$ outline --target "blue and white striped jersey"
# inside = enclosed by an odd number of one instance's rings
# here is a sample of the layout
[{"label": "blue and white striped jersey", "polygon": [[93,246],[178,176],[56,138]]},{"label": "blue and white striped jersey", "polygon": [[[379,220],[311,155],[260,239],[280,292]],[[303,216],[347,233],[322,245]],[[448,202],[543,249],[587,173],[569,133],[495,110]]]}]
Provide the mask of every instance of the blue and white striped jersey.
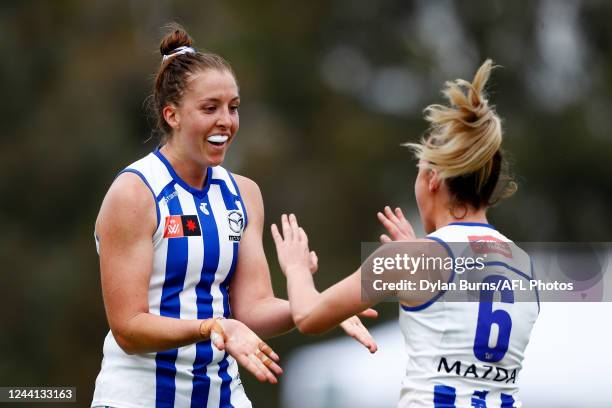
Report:
[{"label": "blue and white striped jersey", "polygon": [[[180,178],[160,151],[156,150],[122,171],[136,173],[149,188],[155,199],[157,214],[157,228],[152,237],[154,257],[148,292],[149,313],[162,316],[185,319],[202,319],[222,316],[230,318],[229,285],[236,266],[239,244],[248,218],[238,188],[230,172],[219,166],[208,169],[203,190],[192,188]],[[126,408],[155,407],[159,408],[180,407],[236,408],[251,407],[240,380],[236,361],[225,352],[219,351],[208,340],[176,349],[153,353],[128,355],[118,346],[110,330],[104,342],[102,367],[96,381],[92,406],[109,406]]]},{"label": "blue and white striped jersey", "polygon": [[[517,396],[518,390],[516,383],[528,341],[539,311],[537,292],[520,292],[511,288],[498,289],[479,289],[442,291],[430,301],[420,306],[412,307],[400,304],[400,326],[405,339],[408,361],[400,395],[399,408],[518,408],[522,406]],[[473,243],[488,242],[494,250],[483,264],[482,273],[476,275],[479,283],[516,282],[521,285],[533,279],[530,259],[528,255],[488,224],[472,223],[452,223],[427,236],[445,246],[449,256],[455,259],[459,256],[475,256]],[[465,276],[453,272],[448,282],[466,281]]]}]

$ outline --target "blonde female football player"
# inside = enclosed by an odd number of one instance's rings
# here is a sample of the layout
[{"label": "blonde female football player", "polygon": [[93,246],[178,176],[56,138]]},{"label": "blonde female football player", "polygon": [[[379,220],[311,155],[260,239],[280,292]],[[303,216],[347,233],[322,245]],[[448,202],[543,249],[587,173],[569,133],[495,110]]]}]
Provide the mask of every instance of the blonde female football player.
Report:
[{"label": "blonde female football player", "polygon": [[[492,70],[492,62],[488,59],[478,70],[472,82],[457,80],[446,84],[444,94],[450,102],[449,106],[431,105],[424,111],[432,129],[420,143],[410,145],[419,160],[415,191],[417,205],[427,236],[418,240],[399,208],[393,211],[388,207],[377,216],[389,233],[381,236],[382,246],[353,274],[321,293],[317,292],[308,269],[308,243],[306,233],[300,228],[294,215],[282,216],[282,231],[271,225],[280,265],[286,277],[292,312],[299,329],[307,334],[323,332],[349,316],[373,305],[379,299],[362,295],[362,285],[368,287],[366,271],[372,271],[372,260],[390,258],[402,252],[417,257],[424,256],[455,259],[449,271],[437,266],[432,273],[421,268],[404,276],[416,283],[423,280],[447,283],[458,280],[459,253],[453,249],[459,244],[473,255],[491,256],[484,264],[481,283],[509,282],[513,279],[531,280],[529,257],[487,222],[487,210],[497,196],[509,195],[515,188],[514,183],[504,183],[506,178],[502,171],[502,129],[500,119],[489,103],[483,90]],[[513,302],[518,293],[506,288],[497,292],[484,286],[473,302],[459,301],[443,289],[431,291],[407,290],[385,292],[400,297],[400,326],[404,335],[409,359],[400,395],[399,407],[449,408],[458,407],[519,407],[516,381],[530,333],[538,313],[538,302]]]},{"label": "blonde female football player", "polygon": [[[262,244],[263,205],[259,187],[246,177],[233,174],[220,166],[238,131],[240,97],[235,76],[229,64],[218,55],[196,51],[188,34],[180,26],[173,26],[159,46],[163,58],[155,80],[154,101],[158,127],[164,134],[161,147],[122,171],[110,188],[102,204],[96,224],[96,237],[99,250],[103,296],[110,331],[105,340],[102,367],[97,379],[92,406],[129,407],[251,407],[238,376],[238,363],[262,381],[275,383],[282,370],[277,364],[278,356],[260,339],[284,333],[294,327],[288,301],[274,297]],[[342,324],[345,331],[374,352],[377,346],[357,317],[352,317]],[[310,254],[310,270],[316,270],[316,255]]]}]

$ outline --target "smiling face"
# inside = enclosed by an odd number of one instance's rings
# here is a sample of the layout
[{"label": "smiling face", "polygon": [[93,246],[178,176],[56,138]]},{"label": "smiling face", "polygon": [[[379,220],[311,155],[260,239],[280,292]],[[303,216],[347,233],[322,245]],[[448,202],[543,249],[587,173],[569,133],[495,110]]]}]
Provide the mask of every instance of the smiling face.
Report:
[{"label": "smiling face", "polygon": [[186,158],[202,166],[217,166],[223,162],[227,150],[239,128],[239,118],[238,109],[240,102],[237,85],[234,76],[227,70],[208,69],[203,71],[196,72],[189,80],[187,88],[178,106],[168,105],[163,110],[164,119],[172,129],[172,135],[168,143],[179,153],[182,158]]}]

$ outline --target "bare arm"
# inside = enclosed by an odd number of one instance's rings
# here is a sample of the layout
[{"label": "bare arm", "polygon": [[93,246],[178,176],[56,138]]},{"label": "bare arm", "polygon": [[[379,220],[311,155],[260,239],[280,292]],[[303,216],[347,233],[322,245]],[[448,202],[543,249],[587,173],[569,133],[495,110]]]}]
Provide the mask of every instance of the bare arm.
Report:
[{"label": "bare arm", "polygon": [[128,354],[152,352],[176,348],[210,338],[218,349],[225,350],[261,381],[277,382],[275,375],[283,372],[275,362],[279,357],[249,329],[242,323],[233,319],[221,320],[213,319],[197,320],[177,319],[150,314],[147,295],[153,262],[153,249],[152,236],[156,227],[156,217],[155,204],[151,193],[138,176],[124,172],[112,185],[103,202],[96,224],[96,232],[99,238],[100,262],[103,295],[107,317],[112,332],[119,346]]},{"label": "bare arm", "polygon": [[311,274],[307,270],[309,252],[306,234],[297,224],[295,216],[282,215],[282,237],[276,226],[272,224],[272,233],[277,249],[280,265],[287,278],[287,284],[293,318],[299,330],[304,333],[313,334],[325,332],[351,316],[368,309],[373,303],[363,302],[361,298],[360,274],[359,270],[321,293],[316,290]]},{"label": "bare arm", "polygon": [[109,190],[103,202],[96,224],[96,230],[99,240],[100,263],[102,288],[107,317],[112,332],[119,346],[128,353],[140,353],[164,350],[183,346],[201,340],[200,329],[201,322],[197,320],[181,320],[149,314],[147,294],[153,259],[153,246],[151,238],[156,226],[155,204],[151,193],[137,175],[129,173],[124,173],[118,177]]},{"label": "bare arm", "polygon": [[245,177],[235,175],[236,182],[241,192],[248,216],[248,224],[241,241],[235,274],[230,285],[231,294],[230,298],[233,316],[244,323],[262,337],[266,338],[279,335],[293,329],[294,325],[288,301],[274,296],[271,282],[269,269],[263,247],[262,239],[264,220],[264,212],[263,201],[260,190],[256,183]]},{"label": "bare arm", "polygon": [[[294,316],[288,301],[275,297],[272,288],[269,269],[263,248],[262,240],[264,220],[263,200],[258,186],[253,181],[235,174],[236,181],[239,187],[248,212],[249,224],[244,232],[240,248],[235,275],[230,286],[232,310],[235,318],[243,322],[263,338],[267,338],[285,333],[295,327]],[[373,352],[377,349],[376,343],[358,317],[351,314],[339,322],[342,329],[349,335]],[[309,276],[317,270],[317,260],[315,252],[308,252],[307,268]],[[373,310],[368,310],[362,314],[367,317],[376,317],[377,313]]]},{"label": "bare arm", "polygon": [[[433,257],[443,255],[442,248],[431,252],[432,242],[427,240],[415,240],[410,243],[404,242],[387,243],[376,251],[356,272],[321,293],[316,290],[311,276],[307,271],[308,241],[306,233],[297,223],[297,218],[293,215],[282,215],[282,236],[276,225],[272,225],[272,232],[276,246],[280,265],[287,278],[289,297],[293,316],[300,331],[311,334],[323,332],[333,327],[346,318],[367,308],[390,296],[397,296],[413,305],[419,305],[429,300],[433,296],[430,292],[416,291],[399,292],[386,290],[369,293],[367,298],[362,298],[362,268],[371,268],[371,260],[377,257],[394,258],[395,254],[411,250],[416,254],[430,253]],[[429,278],[428,271],[418,270],[413,274],[409,274],[405,277],[416,282]],[[389,272],[402,276],[406,273],[401,269]]]}]

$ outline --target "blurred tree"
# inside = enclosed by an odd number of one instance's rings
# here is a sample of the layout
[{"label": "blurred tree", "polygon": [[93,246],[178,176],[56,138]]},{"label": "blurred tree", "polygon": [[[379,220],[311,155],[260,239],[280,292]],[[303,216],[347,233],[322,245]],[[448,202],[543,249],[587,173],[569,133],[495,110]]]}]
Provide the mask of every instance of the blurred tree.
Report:
[{"label": "blurred tree", "polygon": [[[277,220],[282,212],[294,211],[303,222],[320,257],[321,273],[316,279],[322,289],[358,267],[361,241],[375,241],[380,231],[374,213],[387,204],[402,206],[419,226],[413,196],[414,162],[400,143],[417,139],[426,131],[421,111],[427,104],[443,101],[440,92],[444,80],[470,76],[484,57],[491,57],[503,67],[495,71],[490,92],[505,122],[506,142],[520,185],[519,194],[491,212],[491,221],[516,240],[585,241],[611,240],[612,216],[607,209],[612,193],[607,112],[612,94],[610,3],[603,1],[434,2],[378,1],[249,2],[145,1],[121,2],[36,1],[4,3],[0,6],[1,106],[4,117],[0,142],[0,217],[3,227],[0,249],[4,263],[4,284],[0,286],[0,308],[4,315],[0,347],[9,351],[0,362],[0,384],[78,386],[79,406],[88,406],[100,362],[106,327],[92,230],[99,205],[116,172],[156,147],[144,107],[160,57],[156,49],[163,24],[177,19],[191,31],[197,46],[226,56],[237,72],[243,100],[241,133],[229,156],[226,167],[257,180],[264,194],[268,224]],[[246,389],[257,406],[277,406],[277,388],[259,385],[245,374]],[[294,333],[270,342],[285,356],[298,345],[319,340]],[[285,293],[271,241],[266,233],[265,240],[276,291]],[[395,316],[397,306],[385,303],[383,318]]]}]

